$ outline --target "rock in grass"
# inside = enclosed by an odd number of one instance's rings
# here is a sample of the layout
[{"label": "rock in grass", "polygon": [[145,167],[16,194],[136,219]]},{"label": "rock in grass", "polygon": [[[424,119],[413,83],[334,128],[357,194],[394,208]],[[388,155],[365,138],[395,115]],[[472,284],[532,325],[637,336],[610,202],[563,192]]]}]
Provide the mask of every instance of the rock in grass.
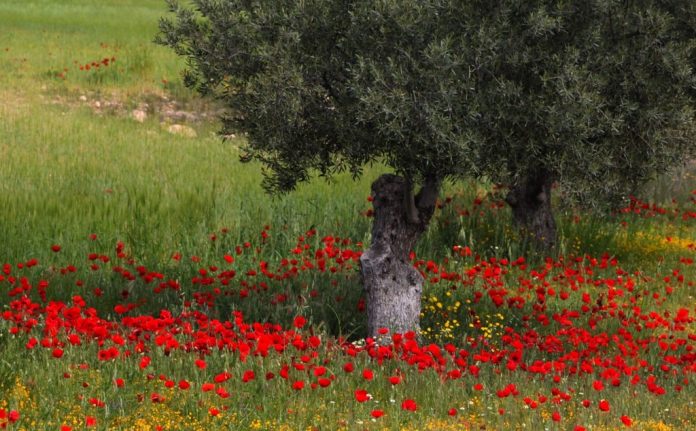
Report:
[{"label": "rock in grass", "polygon": [[173,124],[169,126],[168,125],[167,130],[169,133],[181,135],[186,137],[193,138],[197,136],[196,131],[192,128],[188,126],[177,124]]},{"label": "rock in grass", "polygon": [[138,109],[136,109],[131,112],[131,117],[136,121],[140,123],[143,123],[147,118],[147,114],[144,110]]}]

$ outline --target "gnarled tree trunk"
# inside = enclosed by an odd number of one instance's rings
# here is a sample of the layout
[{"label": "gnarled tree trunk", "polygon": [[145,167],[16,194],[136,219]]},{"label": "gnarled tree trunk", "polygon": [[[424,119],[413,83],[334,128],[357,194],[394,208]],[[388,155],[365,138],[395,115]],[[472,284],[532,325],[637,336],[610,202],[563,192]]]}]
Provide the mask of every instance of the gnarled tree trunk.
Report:
[{"label": "gnarled tree trunk", "polygon": [[410,182],[399,176],[387,174],[377,179],[372,185],[374,215],[371,247],[360,257],[363,282],[367,301],[368,335],[377,339],[381,338],[378,332],[380,328],[388,328],[391,333],[403,333],[409,331],[418,331],[421,308],[421,298],[423,278],[410,262],[409,255],[420,236],[426,230],[433,213],[440,185],[439,180],[433,179],[426,181],[418,195],[414,197]]},{"label": "gnarled tree trunk", "polygon": [[551,188],[555,178],[545,169],[540,168],[531,172],[511,187],[506,199],[512,210],[513,222],[520,231],[522,235],[533,242],[537,248],[547,251],[553,248],[556,243],[556,225],[551,206]]}]

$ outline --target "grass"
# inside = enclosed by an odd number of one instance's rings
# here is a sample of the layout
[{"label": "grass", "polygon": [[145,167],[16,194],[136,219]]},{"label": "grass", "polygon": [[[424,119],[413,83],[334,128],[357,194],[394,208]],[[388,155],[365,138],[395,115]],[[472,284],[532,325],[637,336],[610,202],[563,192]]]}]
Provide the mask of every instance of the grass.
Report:
[{"label": "grass", "polygon": [[[696,224],[693,171],[658,179],[644,193],[656,205],[636,201],[623,212],[605,218],[561,208],[558,213],[560,247],[556,255],[516,259],[528,251],[510,227],[510,214],[489,184],[449,184],[431,227],[416,250],[415,264],[427,277],[423,301],[422,344],[380,350],[365,341],[357,257],[369,240],[369,183],[385,169],[373,165],[358,182],[341,175],[329,183],[316,180],[285,196],[270,197],[260,190],[261,166],[238,162],[240,136],[223,142],[215,135],[216,121],[200,117],[184,123],[197,131],[196,139],[168,133],[170,103],[191,113],[220,109],[183,88],[178,74],[184,64],[170,52],[151,43],[165,8],[160,1],[5,1],[0,4],[0,81],[0,162],[0,416],[0,425],[14,429],[327,429],[571,429],[580,425],[592,430],[622,429],[621,415],[631,418],[635,430],[693,429],[692,379]],[[149,116],[142,124],[131,118],[130,111],[146,103]],[[578,354],[592,371],[576,372]],[[357,400],[358,389],[371,394],[364,403]],[[416,402],[415,412],[401,407],[408,399]],[[598,409],[601,399],[609,400],[610,412]],[[599,392],[592,385],[597,379],[607,386]],[[255,379],[242,381],[246,371],[254,371]],[[295,325],[300,315],[309,322]],[[537,360],[545,371],[533,370]]]}]

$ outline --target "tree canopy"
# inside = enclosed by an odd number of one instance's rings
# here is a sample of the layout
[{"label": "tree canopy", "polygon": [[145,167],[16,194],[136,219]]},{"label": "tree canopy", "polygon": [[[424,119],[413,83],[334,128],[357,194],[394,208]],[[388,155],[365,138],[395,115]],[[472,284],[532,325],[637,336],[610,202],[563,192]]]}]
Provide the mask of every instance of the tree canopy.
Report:
[{"label": "tree canopy", "polygon": [[[162,20],[159,41],[172,47],[190,61],[185,82],[221,99],[230,110],[223,119],[226,131],[245,131],[249,135],[244,158],[260,160],[267,168],[264,185],[272,191],[290,191],[297,182],[309,179],[313,169],[325,176],[345,169],[358,176],[366,162],[383,161],[398,173],[418,180],[430,176],[445,177],[470,172],[474,167],[476,105],[467,103],[475,77],[460,72],[468,67],[469,50],[465,32],[448,2],[354,1],[226,1],[196,0],[196,12],[171,2],[177,20]],[[442,17],[446,17],[452,22],[443,26]]]},{"label": "tree canopy", "polygon": [[614,205],[647,180],[695,154],[696,138],[694,130],[696,83],[696,3],[692,1],[512,1],[496,2],[498,7],[476,7],[469,9],[469,20],[478,23],[469,43],[480,50],[473,63],[481,75],[476,90],[482,120],[477,125],[489,151],[483,152],[485,172],[497,181],[510,184],[543,168],[560,184],[565,198],[593,206]]}]

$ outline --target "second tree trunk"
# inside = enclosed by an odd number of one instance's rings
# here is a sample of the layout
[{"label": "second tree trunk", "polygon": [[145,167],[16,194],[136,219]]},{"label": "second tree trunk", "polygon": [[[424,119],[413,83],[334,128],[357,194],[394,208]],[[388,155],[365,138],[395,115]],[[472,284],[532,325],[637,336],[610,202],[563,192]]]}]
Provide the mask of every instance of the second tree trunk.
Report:
[{"label": "second tree trunk", "polygon": [[538,248],[547,251],[555,247],[556,243],[556,225],[551,206],[551,191],[554,180],[552,175],[544,169],[538,169],[529,173],[511,187],[506,199],[512,210],[513,222],[525,238],[531,241]]}]

